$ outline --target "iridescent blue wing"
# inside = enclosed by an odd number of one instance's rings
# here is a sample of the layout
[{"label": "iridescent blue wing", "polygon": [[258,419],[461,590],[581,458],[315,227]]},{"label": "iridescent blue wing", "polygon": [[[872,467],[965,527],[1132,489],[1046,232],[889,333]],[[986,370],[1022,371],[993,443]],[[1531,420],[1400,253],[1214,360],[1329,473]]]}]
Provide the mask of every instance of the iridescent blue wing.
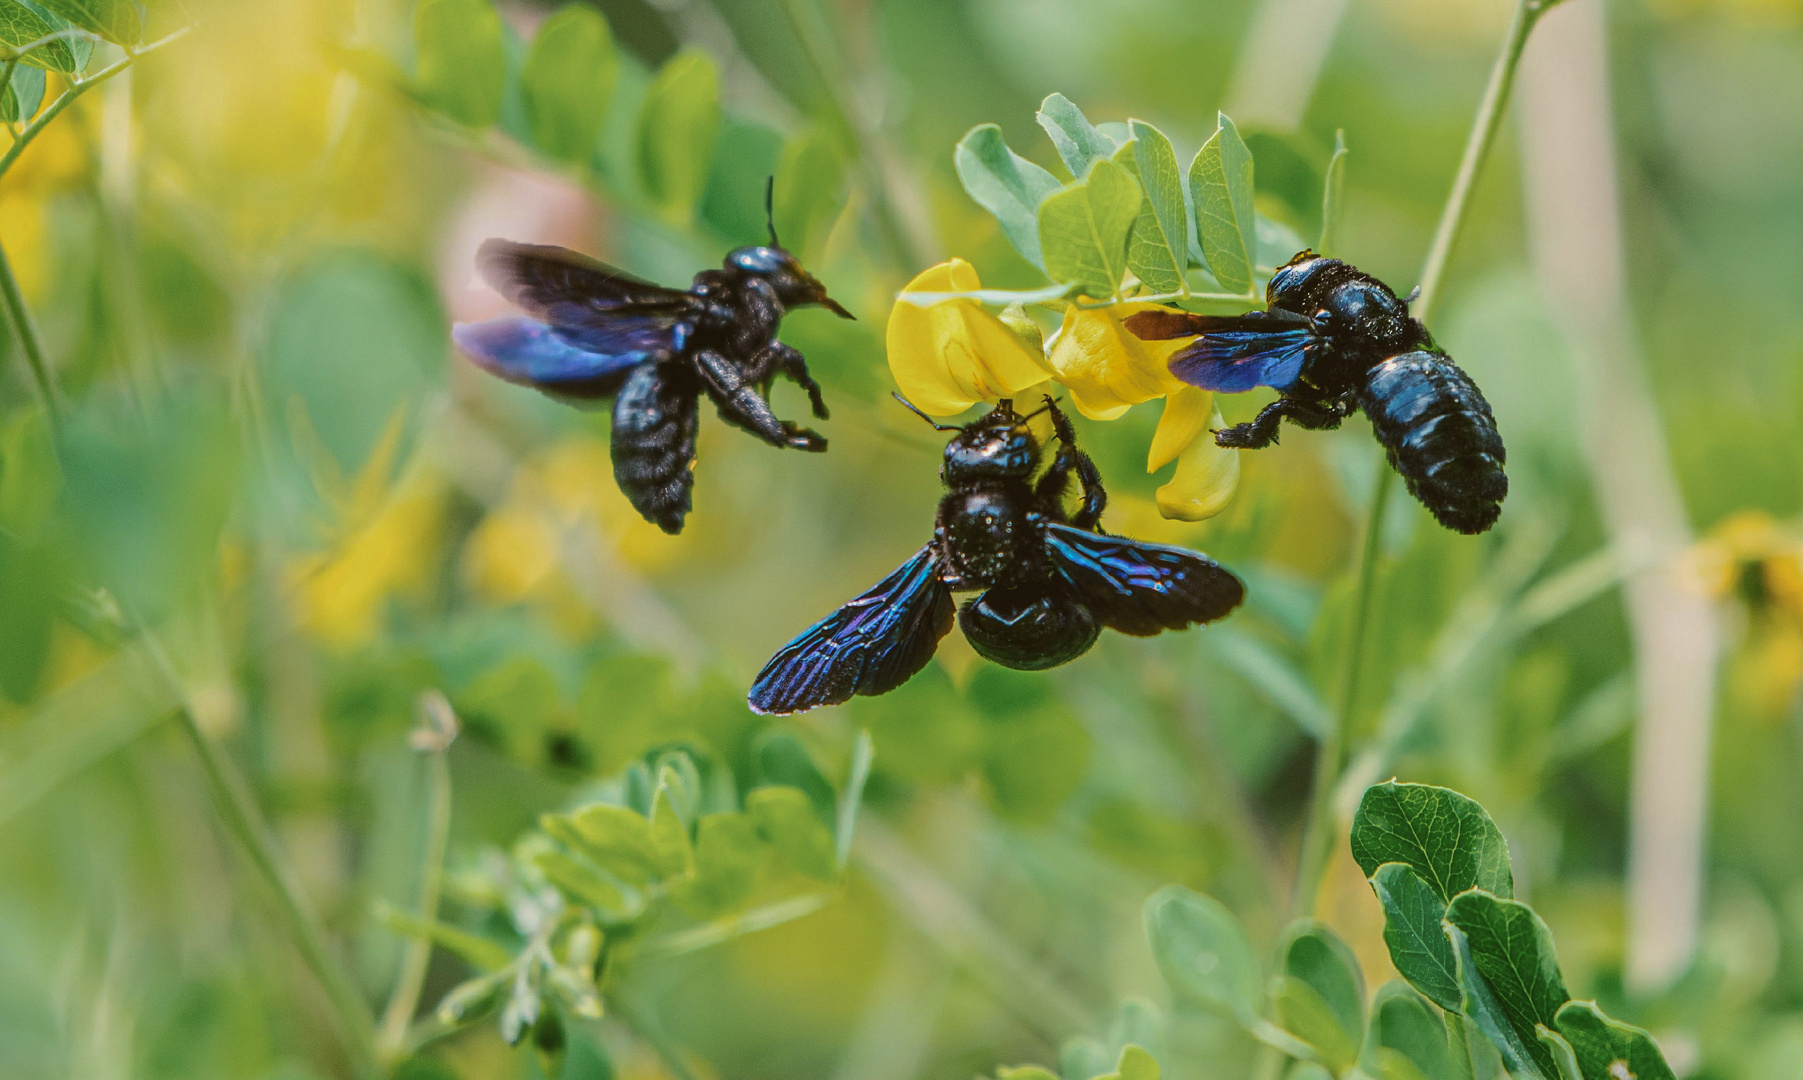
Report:
[{"label": "iridescent blue wing", "polygon": [[878,695],[896,688],[923,668],[933,655],[940,639],[950,630],[954,607],[951,594],[940,579],[932,545],[928,545],[880,583],[806,631],[774,655],[757,676],[747,697],[752,710],[766,714],[789,714],[849,700],[854,694]]},{"label": "iridescent blue wing", "polygon": [[593,352],[614,355],[645,347],[678,351],[702,303],[696,295],[650,283],[604,263],[565,248],[492,239],[482,245],[477,255],[478,268],[491,286],[521,308],[551,326],[570,343]]},{"label": "iridescent blue wing", "polygon": [[1127,634],[1145,636],[1220,619],[1237,607],[1244,598],[1244,587],[1237,578],[1205,555],[1178,547],[1138,542],[1119,537],[1094,533],[1066,525],[1050,524],[1043,527],[1046,546],[1056,571],[1104,625]]},{"label": "iridescent blue wing", "polygon": [[582,346],[559,329],[531,319],[510,317],[479,323],[454,325],[451,333],[456,344],[476,365],[508,382],[532,386],[552,395],[582,400],[611,396],[634,367],[664,355],[672,341],[670,333],[633,333],[623,327],[609,339],[610,351],[598,352]]},{"label": "iridescent blue wing", "polygon": [[1130,316],[1123,325],[1144,340],[1161,340],[1196,335],[1196,340],[1170,357],[1169,370],[1182,381],[1209,390],[1237,393],[1262,385],[1284,390],[1293,385],[1300,375],[1308,351],[1321,340],[1307,317],[1279,309],[1228,317],[1210,316],[1166,310],[1150,310]]}]

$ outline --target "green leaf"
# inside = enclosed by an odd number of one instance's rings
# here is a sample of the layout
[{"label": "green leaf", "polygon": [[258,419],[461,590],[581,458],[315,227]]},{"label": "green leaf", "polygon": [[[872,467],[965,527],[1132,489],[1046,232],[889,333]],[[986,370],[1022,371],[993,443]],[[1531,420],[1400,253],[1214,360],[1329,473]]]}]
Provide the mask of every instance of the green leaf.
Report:
[{"label": "green leaf", "polygon": [[1127,239],[1138,216],[1141,196],[1138,184],[1127,170],[1105,159],[1096,161],[1083,180],[1047,197],[1038,210],[1038,231],[1048,275],[1058,282],[1075,282],[1084,294],[1099,300],[1116,296],[1126,271]]},{"label": "green leaf", "polygon": [[1457,1011],[1464,997],[1458,981],[1457,960],[1441,926],[1447,905],[1411,867],[1403,863],[1385,863],[1369,881],[1385,913],[1384,938],[1395,968],[1411,985],[1444,1010]]},{"label": "green leaf", "polygon": [[1051,173],[1014,153],[1006,144],[999,126],[987,124],[972,128],[958,144],[953,158],[960,181],[972,199],[995,216],[1004,234],[1022,256],[1043,271],[1045,264],[1039,236],[1038,209],[1043,201],[1062,186]]},{"label": "green leaf", "polygon": [[753,790],[746,799],[746,810],[764,838],[796,870],[822,881],[832,881],[837,867],[832,833],[820,821],[815,808],[804,792],[792,786],[766,786]]},{"label": "green leaf", "polygon": [[1360,1071],[1374,1080],[1437,1080],[1424,1074],[1412,1060],[1395,1050],[1380,1047],[1368,1052]]},{"label": "green leaf", "polygon": [[421,101],[454,121],[471,128],[481,129],[494,125],[500,114],[507,69],[502,22],[491,0],[423,0],[415,14],[415,36],[417,55],[415,90]]},{"label": "green leaf", "polygon": [[846,783],[840,792],[835,819],[835,862],[840,867],[846,866],[849,858],[865,787],[870,774],[874,756],[874,742],[868,729],[860,729],[854,744],[849,774]]},{"label": "green leaf", "polygon": [[116,44],[133,45],[142,40],[143,30],[138,4],[130,0],[34,0],[37,7]]},{"label": "green leaf", "polygon": [[691,221],[705,188],[721,119],[718,69],[710,56],[698,49],[683,49],[663,65],[648,90],[639,114],[638,133],[642,179],[647,194],[666,219],[679,224]]},{"label": "green leaf", "polygon": [[1252,156],[1229,117],[1219,113],[1217,131],[1194,157],[1189,169],[1191,195],[1202,254],[1213,276],[1227,291],[1252,293],[1256,250],[1256,229],[1254,213],[1254,172]]},{"label": "green leaf", "polygon": [[1169,885],[1152,894],[1144,909],[1144,924],[1155,959],[1166,981],[1178,994],[1249,1025],[1257,1020],[1261,994],[1258,966],[1238,920],[1219,902],[1178,885]]},{"label": "green leaf", "polygon": [[1338,246],[1338,236],[1344,211],[1344,178],[1348,151],[1345,144],[1343,130],[1337,130],[1335,138],[1335,146],[1325,171],[1323,194],[1321,231],[1316,247],[1321,254],[1332,255]]},{"label": "green leaf", "polygon": [[1571,1045],[1562,1035],[1543,1024],[1536,1026],[1536,1034],[1539,1042],[1551,1055],[1555,1063],[1557,1080],[1585,1080],[1580,1070],[1575,1053]]},{"label": "green leaf", "polygon": [[1495,993],[1479,972],[1465,933],[1449,923],[1443,925],[1458,959],[1460,984],[1464,994],[1462,1010],[1497,1051],[1504,1069],[1517,1080],[1546,1080],[1536,1060],[1509,1019]]},{"label": "green leaf", "polygon": [[576,859],[557,851],[541,851],[534,855],[533,862],[549,882],[572,899],[595,909],[606,923],[630,921],[644,909],[644,898],[637,890],[629,890]]},{"label": "green leaf", "polygon": [[607,20],[592,5],[572,2],[560,9],[542,24],[525,62],[521,80],[521,89],[534,141],[548,156],[585,165],[594,156],[618,76],[619,59]]},{"label": "green leaf", "polygon": [[1161,1071],[1158,1063],[1151,1053],[1139,1045],[1127,1044],[1122,1050],[1112,1075],[1117,1080],[1159,1080]]},{"label": "green leaf", "polygon": [[[71,29],[70,23],[31,0],[0,0],[0,45],[10,49],[19,49],[62,31]],[[22,57],[21,65],[71,74],[78,73],[85,68],[93,47],[93,40],[83,35],[61,37],[41,44]]]},{"label": "green leaf", "polygon": [[1079,108],[1061,94],[1053,93],[1044,99],[1035,118],[1051,139],[1061,158],[1074,177],[1082,178],[1096,161],[1111,158],[1119,143],[1091,125]]},{"label": "green leaf", "polygon": [[697,915],[705,917],[725,912],[740,906],[750,895],[763,851],[756,825],[750,817],[739,813],[708,814],[698,821],[695,849],[695,876],[683,893],[684,903]]},{"label": "green leaf", "polygon": [[[1141,278],[1158,291],[1172,291],[1180,286],[1189,264],[1189,238],[1193,233],[1189,207],[1184,195],[1182,173],[1169,139],[1153,125],[1133,119],[1128,125],[1132,134],[1137,175],[1145,195],[1140,221],[1136,222],[1129,261]],[[1140,267],[1163,266],[1167,261],[1177,278],[1177,285],[1165,290],[1154,283]],[[1145,220],[1148,208],[1153,216],[1151,221]]]},{"label": "green leaf", "polygon": [[837,139],[823,127],[811,127],[785,140],[775,174],[774,219],[784,248],[802,256],[816,252],[846,203],[846,164]]},{"label": "green leaf", "polygon": [[1409,864],[1444,902],[1474,887],[1505,899],[1513,894],[1507,846],[1493,821],[1478,803],[1447,788],[1391,781],[1368,788],[1354,816],[1350,841],[1353,856],[1368,877],[1386,861]]},{"label": "green leaf", "polygon": [[[1127,265],[1146,287],[1160,293],[1177,291],[1183,283],[1182,271],[1175,262],[1172,252],[1161,231],[1149,197],[1144,195],[1142,186],[1142,196],[1139,211],[1129,234]],[[1137,139],[1122,145],[1111,160],[1139,180],[1139,164],[1136,158]]]},{"label": "green leaf", "polygon": [[1108,1047],[1100,1040],[1088,1037],[1078,1037],[1066,1041],[1060,1050],[1059,1073],[1063,1080],[1086,1080],[1106,1074],[1112,1068],[1115,1058]]},{"label": "green leaf", "polygon": [[1368,1034],[1368,1070],[1382,1076],[1389,1076],[1378,1063],[1379,1051],[1386,1050],[1404,1059],[1425,1080],[1459,1080],[1461,1074],[1444,1026],[1420,995],[1402,981],[1393,981],[1379,989],[1372,1006]]},{"label": "green leaf", "polygon": [[1520,902],[1502,899],[1479,889],[1457,895],[1447,908],[1446,922],[1463,933],[1477,971],[1491,988],[1511,1026],[1544,1075],[1552,1075],[1557,1069],[1550,1053],[1538,1040],[1534,1031],[1537,1023],[1553,1027],[1558,1010],[1569,999],[1558,966],[1551,934],[1535,912]]},{"label": "green leaf", "polygon": [[1358,1035],[1346,1030],[1333,1008],[1311,984],[1293,975],[1277,975],[1271,981],[1270,995],[1281,1027],[1312,1048],[1316,1059],[1337,1073],[1355,1061],[1359,1047]]},{"label": "green leaf", "polygon": [[802,790],[823,824],[830,825],[835,819],[837,810],[835,793],[831,784],[821,772],[800,740],[788,731],[767,732],[754,746],[754,762],[759,784],[785,786]]},{"label": "green leaf", "polygon": [[1110,1046],[1124,1048],[1130,1045],[1141,1048],[1154,1058],[1162,1060],[1165,1055],[1165,1020],[1151,1003],[1141,999],[1129,999],[1124,1001],[1109,1029],[1108,1042]]},{"label": "green leaf", "polygon": [[1570,1001],[1560,1008],[1554,1026],[1572,1046],[1583,1080],[1623,1080],[1630,1076],[1637,1080],[1674,1080],[1674,1074],[1651,1035],[1643,1029],[1612,1019],[1603,1013],[1593,1001]]},{"label": "green leaf", "polygon": [[647,884],[660,874],[660,863],[648,819],[632,810],[609,804],[593,804],[568,815],[548,815],[541,820],[541,827],[549,834],[620,879],[635,885]]},{"label": "green leaf", "polygon": [[658,783],[653,795],[650,819],[652,840],[662,871],[667,874],[679,875],[693,870],[693,853],[689,830],[697,795],[689,789],[681,775],[673,768],[666,766],[659,770]]},{"label": "green leaf", "polygon": [[461,958],[476,968],[486,971],[498,971],[508,965],[511,959],[509,952],[500,944],[465,930],[434,920],[425,920],[412,913],[379,901],[373,913],[379,921],[396,933],[423,938]]},{"label": "green leaf", "polygon": [[1326,925],[1311,919],[1301,919],[1286,929],[1280,949],[1281,967],[1284,974],[1301,980],[1317,992],[1353,1045],[1355,1052],[1365,1026],[1363,978],[1356,957],[1342,939]]},{"label": "green leaf", "polygon": [[42,103],[45,89],[46,76],[43,68],[21,64],[15,68],[12,76],[0,93],[0,122],[11,123],[26,123],[35,116]]}]

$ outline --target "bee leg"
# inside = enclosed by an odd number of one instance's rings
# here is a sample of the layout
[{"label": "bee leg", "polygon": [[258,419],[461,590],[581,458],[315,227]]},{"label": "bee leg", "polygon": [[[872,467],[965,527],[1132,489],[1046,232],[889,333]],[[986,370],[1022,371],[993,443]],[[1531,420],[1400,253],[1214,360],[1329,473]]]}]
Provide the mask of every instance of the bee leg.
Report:
[{"label": "bee leg", "polygon": [[754,381],[727,357],[715,351],[703,349],[694,353],[694,363],[708,393],[716,405],[722,418],[756,435],[772,445],[816,452],[825,451],[828,440],[814,432],[776,417]]},{"label": "bee leg", "polygon": [[1356,404],[1346,400],[1333,400],[1325,402],[1304,401],[1299,399],[1289,399],[1285,413],[1291,421],[1308,430],[1336,430],[1342,421],[1356,409]]},{"label": "bee leg", "polygon": [[813,416],[824,421],[831,415],[823,399],[821,386],[810,376],[803,353],[781,342],[772,342],[753,359],[751,370],[758,372],[757,382],[776,374],[787,377],[805,390],[809,397]]},{"label": "bee leg", "polygon": [[1059,519],[1063,519],[1062,501],[1073,473],[1079,481],[1083,496],[1083,505],[1069,522],[1078,528],[1096,529],[1106,505],[1106,494],[1099,471],[1089,456],[1076,447],[1074,429],[1066,415],[1048,398],[1048,410],[1060,445],[1052,463],[1035,487],[1035,496],[1045,505],[1057,512]]},{"label": "bee leg", "polygon": [[1286,405],[1289,399],[1281,398],[1263,409],[1253,421],[1237,424],[1215,432],[1215,440],[1218,447],[1239,449],[1261,449],[1278,441],[1278,426],[1287,411]]}]

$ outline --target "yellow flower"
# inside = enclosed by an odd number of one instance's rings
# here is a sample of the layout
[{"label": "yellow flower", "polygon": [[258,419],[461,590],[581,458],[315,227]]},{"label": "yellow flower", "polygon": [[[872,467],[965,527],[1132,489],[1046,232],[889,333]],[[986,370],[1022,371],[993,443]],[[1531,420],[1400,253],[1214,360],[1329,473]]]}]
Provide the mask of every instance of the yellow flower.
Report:
[{"label": "yellow flower", "polygon": [[1782,613],[1803,624],[1803,538],[1762,510],[1742,510],[1720,521],[1688,554],[1681,569],[1692,585],[1711,597],[1722,598],[1737,590],[1761,613]]},{"label": "yellow flower", "polygon": [[1140,311],[1160,309],[1157,304],[1129,302],[1102,307],[1086,308],[1070,304],[1048,358],[1056,378],[1070,389],[1074,405],[1085,417],[1101,420],[1116,419],[1132,405],[1176,392],[1187,386],[1168,371],[1169,357],[1187,341],[1143,341],[1123,326],[1122,321]]},{"label": "yellow flower", "polygon": [[445,508],[445,495],[440,485],[430,477],[418,476],[403,481],[366,523],[349,534],[335,550],[301,558],[293,568],[298,621],[317,641],[346,650],[368,642],[376,634],[385,601],[394,594],[419,592],[430,581]]},{"label": "yellow flower", "polygon": [[1043,357],[1007,325],[972,298],[951,299],[923,306],[906,299],[908,293],[970,292],[981,288],[976,271],[968,262],[955,258],[924,271],[907,285],[891,310],[886,333],[886,347],[891,373],[903,395],[928,414],[947,416],[960,413],[977,402],[1011,398],[1048,380]]},{"label": "yellow flower", "polygon": [[1239,450],[1217,447],[1211,430],[1226,426],[1210,392],[1187,386],[1167,397],[1164,413],[1154,436],[1148,460],[1148,472],[1155,471],[1175,456],[1178,462],[1174,477],[1155,492],[1159,512],[1166,518],[1197,522],[1221,513],[1236,491],[1240,474]]}]

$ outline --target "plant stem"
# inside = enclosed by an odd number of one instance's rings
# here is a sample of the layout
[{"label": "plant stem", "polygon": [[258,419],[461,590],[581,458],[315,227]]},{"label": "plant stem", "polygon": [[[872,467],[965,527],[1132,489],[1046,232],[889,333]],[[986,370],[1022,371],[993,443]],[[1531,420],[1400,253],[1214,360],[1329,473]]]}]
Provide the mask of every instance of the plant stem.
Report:
[{"label": "plant stem", "polygon": [[54,444],[60,444],[61,413],[60,404],[50,373],[42,340],[4,249],[0,245],[0,299],[4,302],[8,317],[23,351],[34,383],[42,400]]},{"label": "plant stem", "polygon": [[[1381,463],[1366,520],[1355,595],[1349,621],[1338,706],[1333,725],[1318,748],[1291,912],[1300,917],[1313,911],[1329,862],[1337,826],[1334,796],[1342,770],[1359,691],[1381,543],[1384,510],[1394,484],[1394,471]],[[1411,306],[1411,313],[1423,322],[1432,314],[1449,259],[1463,226],[1476,183],[1497,134],[1529,33],[1549,5],[1543,0],[1518,0],[1503,46],[1494,65],[1448,197],[1441,214],[1420,278],[1420,296]]]},{"label": "plant stem", "polygon": [[191,28],[183,27],[160,39],[136,49],[88,78],[76,80],[32,121],[0,158],[0,177],[4,176],[22,152],[52,120],[86,91],[110,79],[135,63],[137,59],[186,35]]},{"label": "plant stem", "polygon": [[[417,915],[428,924],[437,918],[451,814],[451,781],[448,757],[450,738],[423,744],[427,759],[428,783],[426,838],[423,851]],[[398,1060],[406,1051],[411,1020],[417,1010],[433,947],[431,938],[416,935],[409,940],[392,995],[382,1016],[376,1040],[378,1051],[386,1061]],[[449,715],[449,703],[443,705],[445,715]]]},{"label": "plant stem", "polygon": [[1551,5],[1543,0],[1518,0],[1503,46],[1495,62],[1451,189],[1438,222],[1420,278],[1420,296],[1410,307],[1414,317],[1426,323],[1435,306],[1446,267],[1464,223],[1475,186],[1503,118],[1525,44],[1540,15]]},{"label": "plant stem", "polygon": [[1355,593],[1349,621],[1340,697],[1332,725],[1318,747],[1292,905],[1292,916],[1308,915],[1313,909],[1329,861],[1336,825],[1333,796],[1346,754],[1349,730],[1356,706],[1381,544],[1383,514],[1393,485],[1394,471],[1381,462],[1367,514]]},{"label": "plant stem", "polygon": [[346,1044],[358,1076],[380,1076],[374,1045],[374,1029],[367,1006],[353,981],[327,945],[323,928],[305,905],[298,881],[277,850],[243,781],[210,738],[202,731],[188,707],[178,709],[178,721],[200,759],[222,821],[273,893],[279,910],[303,958],[328,995],[344,1029]]}]

